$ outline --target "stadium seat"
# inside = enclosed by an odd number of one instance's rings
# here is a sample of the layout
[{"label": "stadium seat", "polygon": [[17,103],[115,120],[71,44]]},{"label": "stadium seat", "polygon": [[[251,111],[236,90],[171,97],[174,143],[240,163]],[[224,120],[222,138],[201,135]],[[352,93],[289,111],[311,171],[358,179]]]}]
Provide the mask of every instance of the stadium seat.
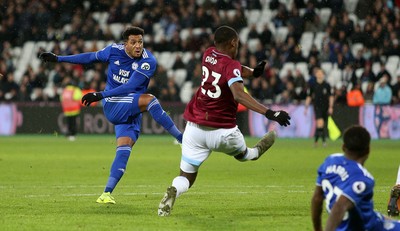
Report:
[{"label": "stadium seat", "polygon": [[394,57],[395,56],[390,56],[388,60],[385,65],[386,70],[389,72],[392,77],[395,77],[396,76],[396,72],[398,68],[398,59],[396,60],[395,58],[391,59],[390,58],[390,57]]},{"label": "stadium seat", "polygon": [[353,13],[351,13],[348,15],[350,20],[353,21],[354,25],[357,25],[358,23],[358,17]]},{"label": "stadium seat", "polygon": [[[235,17],[236,13],[236,10],[219,10],[218,13],[221,18],[222,19],[228,20],[226,19],[231,18]],[[226,15],[228,18],[225,17],[225,12],[226,14]]]},{"label": "stadium seat", "polygon": [[378,74],[380,70],[380,66],[381,66],[379,62],[374,62],[372,65],[372,71],[376,76]]},{"label": "stadium seat", "polygon": [[176,83],[179,87],[183,87],[182,86],[186,79],[187,75],[187,70],[185,69],[178,69],[174,71],[174,78]]},{"label": "stadium seat", "polygon": [[189,29],[184,28],[184,30],[183,28],[180,32],[180,38],[183,42],[184,41],[188,38],[190,34]]},{"label": "stadium seat", "polygon": [[389,56],[387,60],[387,64],[391,66],[397,70],[397,68],[399,64],[399,60],[400,60],[399,56],[393,55],[394,56]]},{"label": "stadium seat", "polygon": [[137,22],[141,22],[143,18],[143,11],[137,11],[135,12],[134,21]]},{"label": "stadium seat", "polygon": [[241,29],[239,33],[240,42],[245,44],[246,42],[247,44],[248,34],[250,29],[248,28],[250,27],[245,27]]},{"label": "stadium seat", "polygon": [[157,31],[156,31],[153,37],[154,40],[152,40],[156,43],[160,43],[164,38],[165,40],[165,37],[164,30],[159,30]]},{"label": "stadium seat", "polygon": [[87,40],[85,41],[84,42],[84,49],[86,53],[88,51],[93,47],[94,43],[92,40]]},{"label": "stadium seat", "polygon": [[314,42],[312,43],[318,48],[316,49],[320,50],[322,49],[322,45],[324,37],[326,36],[326,32],[317,32],[314,38]]},{"label": "stadium seat", "polygon": [[191,81],[187,81],[185,82],[184,82],[181,88],[180,94],[180,98],[183,103],[187,103],[191,100],[192,96],[192,83]]},{"label": "stadium seat", "polygon": [[260,14],[259,23],[257,23],[261,25],[264,24],[271,22],[272,17],[274,17],[273,13],[270,9],[266,8],[261,11],[261,16]]},{"label": "stadium seat", "polygon": [[331,71],[333,68],[333,66],[331,62],[322,62],[321,65],[321,69],[326,73],[324,74],[329,75]]},{"label": "stadium seat", "polygon": [[278,41],[284,42],[286,39],[287,35],[289,31],[288,32],[288,27],[280,27],[276,29],[275,38]]},{"label": "stadium seat", "polygon": [[248,24],[253,24],[258,23],[261,15],[261,11],[257,9],[252,9],[254,10],[247,10],[245,11],[245,15],[248,21]]},{"label": "stadium seat", "polygon": [[365,81],[361,83],[361,90],[364,94],[367,90],[367,88],[369,83],[366,81]]},{"label": "stadium seat", "polygon": [[356,56],[358,51],[364,47],[362,43],[356,43],[351,45],[351,49],[353,56]]},{"label": "stadium seat", "polygon": [[304,57],[308,57],[309,54],[313,43],[314,35],[312,32],[304,32],[301,37],[300,42],[301,50]]},{"label": "stadium seat", "polygon": [[176,55],[175,53],[171,52],[161,52],[159,56],[160,57],[156,57],[159,63],[163,65],[166,69],[171,69],[175,61]]},{"label": "stadium seat", "polygon": [[355,73],[357,78],[360,79],[363,72],[364,72],[364,68],[360,68],[356,70]]},{"label": "stadium seat", "polygon": [[295,68],[295,64],[291,62],[288,62],[284,63],[284,64],[279,74],[280,79],[281,78],[284,78],[287,74],[289,69],[290,70],[293,72],[294,72]]},{"label": "stadium seat", "polygon": [[35,42],[29,41],[27,42],[25,42],[22,48],[21,54],[25,54],[23,55],[21,55],[19,60],[18,63],[17,69],[15,72],[15,80],[16,82],[20,82],[21,79],[27,68],[30,61],[30,60],[34,54]]},{"label": "stadium seat", "polygon": [[109,25],[110,30],[112,34],[116,41],[120,40],[122,35],[122,33],[125,27],[122,23],[113,23]]},{"label": "stadium seat", "polygon": [[327,25],[328,22],[331,15],[331,11],[333,11],[329,8],[321,8],[319,12],[319,16],[323,25]]},{"label": "stadium seat", "polygon": [[309,73],[308,66],[306,62],[300,62],[296,64],[295,65],[295,69],[299,70],[302,74],[307,82],[308,78],[309,80]]},{"label": "stadium seat", "polygon": [[354,13],[356,9],[358,1],[359,0],[348,0],[344,1],[346,11],[350,13]]},{"label": "stadium seat", "polygon": [[102,49],[107,45],[105,44],[110,44],[105,41],[101,40],[100,40],[98,41],[97,41],[96,45],[98,49]]},{"label": "stadium seat", "polygon": [[247,42],[248,49],[251,53],[255,53],[256,52],[258,47],[260,43],[259,39],[249,39]]},{"label": "stadium seat", "polygon": [[327,82],[332,86],[330,87],[335,87],[340,81],[341,83],[342,70],[335,68],[328,74],[330,75],[327,75]]}]

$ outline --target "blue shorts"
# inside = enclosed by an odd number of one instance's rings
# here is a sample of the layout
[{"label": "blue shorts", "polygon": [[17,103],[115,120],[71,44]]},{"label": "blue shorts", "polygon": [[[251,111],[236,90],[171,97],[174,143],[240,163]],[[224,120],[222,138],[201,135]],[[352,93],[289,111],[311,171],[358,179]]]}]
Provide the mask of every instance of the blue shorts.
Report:
[{"label": "blue shorts", "polygon": [[126,96],[109,97],[102,100],[103,106],[103,110],[106,117],[109,121],[115,125],[115,130],[116,138],[123,137],[130,137],[135,143],[139,136],[142,119],[142,114],[140,110],[138,102],[141,94],[130,94]]}]

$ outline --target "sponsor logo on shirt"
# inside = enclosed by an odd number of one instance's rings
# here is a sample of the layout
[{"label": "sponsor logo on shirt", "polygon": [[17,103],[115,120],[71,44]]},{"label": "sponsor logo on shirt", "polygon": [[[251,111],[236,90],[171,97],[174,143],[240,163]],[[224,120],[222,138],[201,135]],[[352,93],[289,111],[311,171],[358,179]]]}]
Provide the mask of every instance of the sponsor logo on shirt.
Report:
[{"label": "sponsor logo on shirt", "polygon": [[353,183],[352,188],[355,193],[359,194],[365,191],[366,187],[365,183],[361,181],[357,181]]},{"label": "sponsor logo on shirt", "polygon": [[135,62],[133,63],[132,64],[132,69],[135,70],[138,68],[138,64]]},{"label": "sponsor logo on shirt", "polygon": [[141,65],[141,69],[146,70],[150,70],[150,66],[149,63],[145,63],[147,62],[144,63]]},{"label": "sponsor logo on shirt", "polygon": [[238,77],[242,76],[241,75],[241,73],[239,69],[234,69],[233,72],[234,75]]},{"label": "sponsor logo on shirt", "polygon": [[125,71],[127,70],[120,69],[119,71],[119,75],[126,77],[128,77],[130,73],[130,71]]},{"label": "sponsor logo on shirt", "polygon": [[117,61],[114,62],[114,64],[118,65],[119,67],[120,63],[118,59]]}]

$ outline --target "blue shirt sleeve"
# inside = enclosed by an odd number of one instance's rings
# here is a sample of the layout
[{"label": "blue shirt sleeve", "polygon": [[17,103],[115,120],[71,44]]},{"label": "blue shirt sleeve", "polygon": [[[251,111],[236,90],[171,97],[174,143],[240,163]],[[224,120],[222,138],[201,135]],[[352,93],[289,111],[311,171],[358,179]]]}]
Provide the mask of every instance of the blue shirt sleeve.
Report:
[{"label": "blue shirt sleeve", "polygon": [[96,52],[89,52],[75,55],[63,56],[58,56],[58,62],[65,62],[77,64],[87,64],[98,61],[107,62],[110,56],[111,50],[111,46],[113,45],[110,45]]},{"label": "blue shirt sleeve", "polygon": [[111,52],[111,49],[113,45],[117,45],[116,44],[112,44],[104,48],[103,49],[96,52],[95,55],[96,60],[98,60],[104,62],[108,62]]},{"label": "blue shirt sleeve", "polygon": [[58,62],[65,62],[77,64],[88,64],[98,60],[96,60],[95,52],[87,52],[89,53],[84,53],[75,55],[63,56],[58,56]]},{"label": "blue shirt sleeve", "polygon": [[101,93],[104,98],[113,96],[126,95],[135,92],[135,89],[142,88],[140,87],[147,83],[146,82],[149,78],[143,74],[143,73],[135,71],[130,78],[128,82],[117,87],[111,90],[101,92]]}]

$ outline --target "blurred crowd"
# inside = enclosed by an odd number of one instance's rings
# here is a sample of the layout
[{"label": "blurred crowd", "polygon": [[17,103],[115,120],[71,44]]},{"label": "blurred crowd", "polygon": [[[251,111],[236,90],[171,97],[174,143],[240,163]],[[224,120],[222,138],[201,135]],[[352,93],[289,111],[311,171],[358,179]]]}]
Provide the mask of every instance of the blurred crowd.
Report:
[{"label": "blurred crowd", "polygon": [[[3,0],[0,11],[0,102],[9,101],[59,101],[59,95],[63,87],[71,81],[86,91],[99,91],[104,89],[106,74],[105,64],[79,65],[63,63],[51,64],[40,64],[36,70],[31,66],[27,67],[21,78],[14,78],[18,63],[14,61],[13,47],[21,47],[28,41],[45,41],[54,43],[50,52],[61,55],[69,55],[100,50],[97,41],[108,41],[120,42],[120,37],[116,37],[108,25],[118,23],[142,27],[145,31],[145,48],[157,53],[168,52],[181,52],[190,53],[190,57],[184,60],[181,55],[177,55],[173,65],[168,68],[159,63],[156,75],[150,83],[149,92],[155,95],[162,101],[182,101],[181,94],[183,84],[177,82],[168,72],[172,70],[185,69],[186,76],[183,82],[190,82],[190,95],[201,85],[201,52],[213,44],[212,32],[220,25],[230,25],[240,33],[242,39],[238,59],[244,65],[253,67],[261,60],[268,60],[268,65],[263,76],[256,79],[245,80],[245,85],[249,93],[264,103],[293,104],[302,103],[306,97],[309,86],[315,83],[314,70],[318,66],[325,70],[328,82],[331,69],[339,70],[339,75],[331,78],[330,84],[337,104],[347,104],[349,95],[353,91],[359,91],[366,102],[387,105],[400,103],[400,71],[387,71],[389,57],[400,57],[400,3],[396,0],[353,0],[356,4],[354,12],[347,12],[344,0],[254,0],[250,1],[232,0],[132,0],[94,0],[78,1],[56,0]],[[267,9],[271,12],[270,22],[251,23],[245,12]],[[324,31],[320,44],[312,44],[311,48],[305,52],[301,45],[302,35],[309,32],[315,35]],[[286,63],[306,64],[307,72],[294,68],[282,71]],[[321,16],[321,9],[329,8],[330,15],[325,23]],[[276,35],[279,28],[287,28],[287,33],[282,39]],[[254,49],[250,48],[249,40],[259,41]],[[98,17],[98,12],[107,12],[105,20]],[[372,66],[379,62],[379,70],[374,71]],[[158,24],[163,33],[156,31],[154,24]],[[361,44],[360,48],[353,53],[355,44]],[[324,69],[325,63],[331,64],[330,69]],[[189,32],[186,36],[182,36],[182,30]],[[46,50],[43,46],[38,52]],[[195,34],[194,29],[201,29]],[[87,41],[92,42],[87,47]]]}]

